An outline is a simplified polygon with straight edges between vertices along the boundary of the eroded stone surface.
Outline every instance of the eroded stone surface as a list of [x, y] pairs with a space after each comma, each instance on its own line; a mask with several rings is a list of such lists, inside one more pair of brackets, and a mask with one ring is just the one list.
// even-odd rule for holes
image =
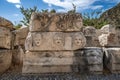
[[116, 46], [120, 46], [119, 38], [120, 37], [113, 33], [109, 33], [107, 34], [103, 34], [99, 36], [99, 41], [101, 46], [109, 46], [107, 47], [114, 46], [112, 47]]
[[19, 45], [24, 46], [25, 42], [27, 36], [29, 31], [29, 27], [24, 27], [22, 28], [21, 28], [17, 30], [14, 31], [15, 37], [14, 46], [18, 46]]
[[25, 46], [26, 50], [34, 51], [49, 50], [74, 50], [79, 49], [84, 47], [86, 43], [86, 40], [84, 36], [81, 32], [74, 32], [70, 33], [58, 32], [36, 32], [32, 33], [29, 33], [29, 34], [26, 40]]
[[[84, 73], [88, 72], [89, 73], [93, 73], [102, 72], [103, 68], [103, 54], [102, 49], [98, 48], [85, 48], [85, 49], [74, 51], [50, 51], [46, 52], [48, 51], [36, 52], [31, 52], [27, 51], [24, 58], [23, 65], [23, 73], [41, 73], [58, 72], [77, 72]], [[66, 71], [63, 71], [64, 70]]]
[[13, 24], [8, 20], [2, 17], [0, 17], [0, 27], [4, 27], [8, 28], [12, 30], [13, 28]]
[[60, 13], [62, 14], [58, 13], [53, 14], [39, 13], [33, 13], [31, 17], [30, 24], [30, 31], [80, 31], [83, 26], [82, 22], [82, 18], [80, 14], [72, 14], [62, 13], [64, 14]]
[[24, 52], [21, 46], [20, 46], [16, 49], [12, 50], [12, 61], [14, 65], [22, 65], [23, 62]]
[[12, 47], [12, 34], [10, 30], [4, 27], [0, 27], [0, 48], [4, 48], [9, 49]]
[[0, 49], [0, 74], [4, 72], [10, 67], [12, 59], [12, 52], [9, 50], [4, 50]]
[[105, 50], [105, 55], [106, 53], [105, 60], [105, 64], [110, 71], [114, 73], [120, 73], [120, 48], [107, 48], [103, 49]]
[[86, 39], [86, 45], [84, 46], [89, 47], [100, 47], [100, 43], [99, 42], [98, 37], [101, 33], [100, 30], [95, 29], [95, 27], [91, 26], [86, 26], [83, 30], [83, 34], [85, 35]]
[[109, 24], [108, 24], [106, 25], [105, 25], [101, 28], [101, 32], [104, 34], [111, 33], [116, 33], [115, 27]]

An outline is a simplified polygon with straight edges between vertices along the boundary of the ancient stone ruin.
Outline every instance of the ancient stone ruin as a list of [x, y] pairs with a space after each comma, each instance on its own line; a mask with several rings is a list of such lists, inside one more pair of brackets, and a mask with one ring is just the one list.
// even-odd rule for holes
[[76, 13], [77, 14], [63, 13], [56, 13], [52, 14], [48, 13], [33, 13], [30, 20], [30, 24], [29, 27], [19, 28], [21, 29], [15, 30], [14, 31], [13, 25], [11, 22], [1, 17], [0, 18], [0, 68], [0, 73], [2, 73], [9, 69], [12, 65], [12, 68], [14, 65], [21, 66], [19, 69], [23, 74], [27, 74], [52, 73], [67, 73], [71, 72], [83, 74], [103, 74], [107, 70], [111, 73], [120, 73], [120, 42], [120, 29], [116, 28], [109, 24], [104, 26], [100, 29], [96, 29], [92, 26], [88, 26], [84, 27], [83, 24], [81, 15]]

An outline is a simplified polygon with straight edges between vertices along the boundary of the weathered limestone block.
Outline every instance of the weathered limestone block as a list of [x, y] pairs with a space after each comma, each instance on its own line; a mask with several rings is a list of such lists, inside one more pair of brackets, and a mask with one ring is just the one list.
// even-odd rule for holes
[[85, 46], [86, 42], [86, 40], [84, 36], [81, 32], [74, 32], [70, 33], [58, 32], [36, 32], [32, 33], [29, 33], [26, 40], [25, 46], [26, 50], [33, 51], [49, 50], [76, 50], [80, 48], [83, 48]]
[[15, 65], [22, 65], [23, 63], [24, 52], [21, 46], [20, 46], [16, 49], [12, 50], [12, 63]]
[[83, 34], [86, 36], [95, 36], [96, 35], [96, 31], [95, 27], [91, 26], [86, 26], [83, 30]]
[[6, 50], [0, 49], [0, 74], [4, 72], [10, 67], [12, 59], [12, 52], [10, 50]]
[[15, 37], [14, 47], [15, 46], [20, 46], [18, 45], [24, 46], [25, 42], [27, 36], [29, 31], [29, 27], [25, 27], [21, 28], [17, 30], [14, 31]]
[[8, 20], [2, 17], [0, 17], [0, 27], [5, 27], [11, 29], [9, 30], [13, 30], [13, 24]]
[[86, 26], [83, 30], [83, 34], [85, 35], [86, 39], [86, 47], [99, 47], [100, 45], [98, 38], [99, 34], [100, 36], [100, 31], [96, 29], [94, 28], [96, 27], [90, 26]]
[[105, 66], [113, 73], [120, 73], [120, 48], [107, 48], [103, 49], [105, 50]]
[[106, 25], [101, 28], [101, 32], [104, 34], [111, 33], [116, 33], [115, 27], [109, 24]]
[[43, 13], [33, 13], [31, 17], [30, 24], [30, 31], [80, 31], [82, 27], [83, 27], [81, 14], [75, 14], [61, 13], [50, 14], [48, 13], [49, 14]]
[[107, 33], [109, 34], [103, 34], [99, 36], [99, 41], [101, 46], [105, 46], [109, 47], [114, 46], [112, 47], [116, 46], [120, 46], [120, 41], [119, 43], [120, 39], [119, 36], [115, 35], [117, 34], [111, 33]]
[[23, 67], [22, 72], [25, 73], [42, 73], [47, 72], [45, 73], [54, 72], [74, 72], [87, 73], [85, 72], [90, 73], [102, 73], [103, 67], [103, 53], [101, 49], [97, 48], [85, 48], [85, 49], [74, 51], [51, 51], [47, 52], [49, 51], [35, 52], [26, 52], [23, 63]]
[[12, 34], [10, 30], [4, 27], [0, 27], [0, 48], [4, 48], [9, 49], [12, 47]]
[[81, 55], [79, 56], [82, 56], [83, 60], [81, 60], [83, 61], [79, 60], [79, 58], [75, 60], [79, 63], [79, 64], [78, 68], [79, 72], [86, 73], [96, 73], [101, 74], [103, 70], [103, 52], [101, 48], [93, 47], [89, 47], [85, 48], [82, 48], [84, 49], [75, 52], [76, 57], [77, 56]]

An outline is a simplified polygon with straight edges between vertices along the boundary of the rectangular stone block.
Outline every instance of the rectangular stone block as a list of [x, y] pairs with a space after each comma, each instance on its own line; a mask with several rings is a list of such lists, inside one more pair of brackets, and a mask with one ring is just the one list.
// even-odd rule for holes
[[105, 64], [109, 70], [113, 73], [118, 72], [120, 72], [120, 48], [105, 48], [105, 50], [106, 54], [105, 52], [106, 56], [105, 59], [106, 57], [105, 61], [106, 63]]
[[[25, 54], [25, 56], [23, 60], [23, 73], [31, 72], [33, 71], [34, 74], [34, 70], [31, 71], [32, 67], [36, 72], [35, 73], [44, 73], [44, 71], [41, 71], [43, 67], [43, 69], [47, 69], [46, 73], [53, 72], [55, 71], [48, 68], [52, 68], [56, 67], [58, 69], [57, 72], [62, 72], [60, 68], [60, 66], [63, 66], [62, 70], [63, 69], [65, 69], [69, 71], [85, 73], [86, 72], [98, 73], [102, 72], [103, 68], [103, 54], [101, 49], [99, 48], [85, 48], [85, 49], [74, 51], [48, 51], [50, 52], [46, 51], [36, 52], [31, 52], [27, 51]], [[66, 68], [65, 66], [68, 66], [67, 69]], [[68, 72], [66, 71], [65, 71], [63, 72]], [[37, 69], [39, 70], [36, 70]]]
[[34, 33], [29, 33], [26, 40], [25, 46], [26, 50], [33, 51], [37, 51], [52, 50], [76, 50], [84, 47], [86, 43], [86, 40], [84, 36], [81, 32], [74, 32], [70, 33], [58, 32], [32, 32]]
[[12, 58], [12, 51], [11, 50], [1, 49], [0, 50], [0, 74], [4, 72], [11, 66]]
[[14, 31], [15, 37], [14, 46], [18, 46], [19, 45], [24, 46], [25, 45], [25, 41], [29, 31], [29, 27], [24, 27], [22, 28], [21, 28], [17, 30]]
[[112, 47], [120, 47], [120, 40], [119, 36], [116, 36], [118, 35], [113, 33], [109, 33], [107, 34], [103, 34], [99, 36], [99, 41], [101, 46]]
[[49, 14], [51, 13], [33, 13], [30, 20], [30, 31], [46, 31], [44, 32], [48, 31], [52, 32], [53, 30], [53, 32], [55, 31], [59, 32], [57, 31], [81, 31], [81, 29], [83, 26], [81, 14], [77, 14], [77, 13], [75, 14], [61, 13]]
[[12, 45], [12, 34], [9, 29], [4, 27], [0, 27], [0, 48], [2, 48], [11, 49]]

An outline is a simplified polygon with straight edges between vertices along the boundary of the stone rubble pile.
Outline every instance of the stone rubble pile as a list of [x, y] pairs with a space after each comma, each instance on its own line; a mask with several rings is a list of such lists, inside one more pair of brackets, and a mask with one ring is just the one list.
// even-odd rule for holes
[[12, 65], [22, 65], [22, 72], [23, 74], [27, 74], [50, 73], [63, 73], [70, 72], [90, 74], [101, 74], [105, 72], [107, 70], [112, 73], [120, 73], [120, 29], [113, 26], [109, 24], [104, 26], [100, 29], [95, 29], [94, 27], [90, 26], [83, 27], [83, 25], [82, 18], [80, 14], [55, 13], [54, 14], [44, 13], [33, 13], [30, 20], [30, 26], [28, 27], [21, 28], [17, 30], [14, 30], [13, 25], [11, 22], [1, 17], [0, 18], [0, 74], [6, 71]]

